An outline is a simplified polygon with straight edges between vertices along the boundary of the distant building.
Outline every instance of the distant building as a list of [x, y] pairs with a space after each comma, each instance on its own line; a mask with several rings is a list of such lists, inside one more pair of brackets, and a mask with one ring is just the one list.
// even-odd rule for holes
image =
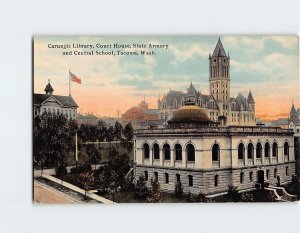
[[36, 116], [40, 115], [44, 113], [58, 114], [62, 114], [68, 117], [68, 118], [76, 120], [77, 118], [77, 110], [78, 106], [72, 97], [72, 96], [53, 95], [54, 90], [50, 83], [50, 79], [44, 90], [46, 94], [38, 94], [34, 93], [33, 97], [34, 111], [34, 116]]
[[255, 119], [255, 102], [251, 91], [249, 91], [247, 98], [240, 92], [235, 98], [230, 96], [230, 59], [229, 54], [227, 55], [224, 49], [220, 39], [219, 39], [212, 55], [209, 53], [209, 81], [210, 93], [207, 95], [197, 91], [192, 83], [190, 85], [187, 92], [178, 91], [174, 90], [170, 90], [163, 98], [158, 100], [158, 109], [160, 110], [160, 114], [161, 119], [165, 120], [165, 124], [173, 117], [173, 113], [184, 104], [185, 99], [195, 102], [199, 106], [206, 111], [209, 117], [213, 121], [223, 120], [225, 125], [248, 126], [253, 126], [256, 124]]
[[79, 113], [78, 114], [77, 121], [78, 125], [97, 125], [97, 124], [99, 120], [99, 118], [92, 114], [83, 115]]
[[125, 122], [131, 122], [133, 128], [138, 128], [142, 126], [147, 127], [151, 125], [152, 124], [148, 122], [154, 122], [155, 125], [160, 119], [160, 114], [159, 110], [155, 109], [149, 109], [148, 107], [148, 103], [146, 103], [144, 99], [138, 106], [135, 106], [129, 109], [123, 114], [122, 115], [122, 120]]
[[285, 118], [280, 118], [272, 122], [272, 126], [280, 127], [286, 129], [293, 129], [293, 130], [295, 133], [294, 137], [300, 137], [300, 108], [297, 109], [297, 112], [293, 103], [290, 112], [289, 117]]

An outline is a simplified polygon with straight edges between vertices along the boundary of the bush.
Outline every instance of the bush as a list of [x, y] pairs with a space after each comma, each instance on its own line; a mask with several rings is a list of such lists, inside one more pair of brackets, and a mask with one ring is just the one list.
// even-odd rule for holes
[[228, 188], [228, 202], [238, 202], [240, 199], [240, 195], [237, 190], [237, 187], [235, 186], [229, 185]]
[[135, 195], [136, 197], [141, 198], [147, 198], [149, 195], [149, 190], [146, 184], [146, 182], [144, 176], [141, 175], [137, 181], [134, 189]]
[[92, 170], [92, 168], [90, 164], [85, 164], [83, 165], [78, 165], [76, 168], [76, 166], [71, 168], [70, 173], [73, 174], [78, 174], [83, 173], [83, 172]]

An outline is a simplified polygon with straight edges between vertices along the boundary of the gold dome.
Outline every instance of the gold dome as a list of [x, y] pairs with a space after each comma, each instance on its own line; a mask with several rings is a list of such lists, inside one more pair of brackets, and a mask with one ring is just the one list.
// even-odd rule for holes
[[211, 121], [208, 116], [205, 110], [202, 108], [198, 106], [194, 105], [186, 105], [181, 107], [176, 111], [175, 111], [172, 118], [169, 122], [183, 122], [181, 123], [188, 122], [209, 122]]

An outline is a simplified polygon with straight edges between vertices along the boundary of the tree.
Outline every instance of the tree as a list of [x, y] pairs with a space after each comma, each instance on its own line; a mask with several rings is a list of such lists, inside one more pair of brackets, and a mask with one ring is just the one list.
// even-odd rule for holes
[[147, 198], [149, 194], [149, 189], [148, 189], [146, 181], [144, 176], [142, 174], [138, 179], [135, 186], [135, 196], [139, 198]]
[[123, 148], [125, 148], [129, 153], [132, 150], [133, 146], [133, 134], [134, 136], [133, 129], [131, 123], [130, 123], [126, 124], [126, 125], [123, 130], [123, 136], [124, 136], [121, 140], [121, 144]]
[[75, 134], [77, 130], [77, 123], [73, 120], [68, 119], [65, 115], [59, 115], [48, 113], [43, 114], [35, 117], [33, 125], [33, 151], [34, 161], [38, 161], [42, 162], [43, 166], [53, 166], [53, 165], [57, 168], [62, 166], [66, 163], [66, 159], [69, 154], [74, 151], [75, 147]]
[[85, 200], [86, 198], [86, 194], [88, 190], [92, 187], [93, 187], [94, 181], [93, 173], [92, 170], [87, 170], [80, 174], [80, 175], [79, 179], [82, 184], [85, 191]]
[[160, 183], [155, 179], [151, 179], [151, 189], [149, 197], [148, 196], [148, 201], [152, 203], [159, 203], [163, 201], [163, 197], [161, 192]]
[[97, 169], [95, 173], [95, 185], [99, 191], [100, 192], [106, 192], [108, 193], [112, 196], [112, 200], [115, 201], [115, 196], [119, 189], [120, 189], [126, 185], [126, 175], [130, 169], [132, 165], [132, 162], [129, 157], [128, 154], [119, 154], [119, 153], [114, 146], [110, 152], [110, 154], [109, 159], [107, 165], [102, 166]]
[[122, 125], [117, 121], [115, 122], [114, 133], [116, 146], [117, 148], [117, 141], [121, 141], [122, 137], [122, 133], [123, 129]]
[[111, 143], [114, 139], [114, 128], [113, 126], [109, 126], [106, 131], [106, 133], [105, 137], [107, 142], [109, 142], [110, 146], [111, 149]]
[[240, 199], [240, 194], [239, 194], [237, 189], [238, 187], [231, 185], [229, 185], [228, 188], [228, 202], [238, 202]]
[[95, 147], [94, 144], [87, 144], [86, 148], [86, 152], [89, 158], [89, 164], [91, 165], [93, 162], [95, 165], [95, 170], [96, 168], [96, 164], [101, 160], [101, 156], [99, 152]]

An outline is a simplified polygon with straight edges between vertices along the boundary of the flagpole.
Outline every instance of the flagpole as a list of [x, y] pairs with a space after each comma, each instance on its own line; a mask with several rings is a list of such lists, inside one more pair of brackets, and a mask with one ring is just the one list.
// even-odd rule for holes
[[75, 153], [76, 165], [76, 169], [78, 166], [78, 142], [77, 137], [77, 133], [76, 131], [75, 138]]
[[70, 68], [69, 70], [69, 96], [71, 96], [71, 86], [70, 73]]

